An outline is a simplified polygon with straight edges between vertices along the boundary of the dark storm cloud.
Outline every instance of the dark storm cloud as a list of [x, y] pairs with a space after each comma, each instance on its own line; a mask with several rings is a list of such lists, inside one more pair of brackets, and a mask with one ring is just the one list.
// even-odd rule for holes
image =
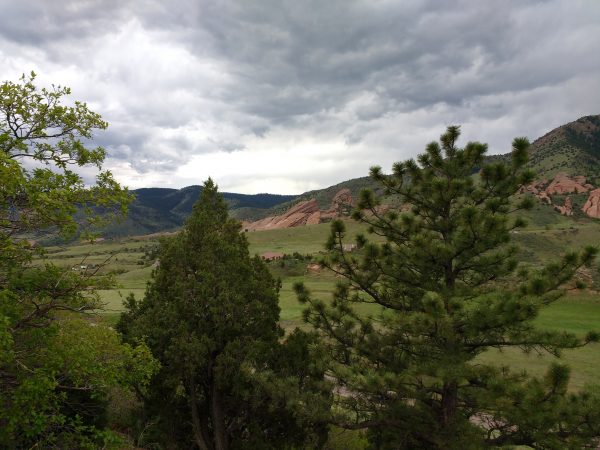
[[[448, 123], [465, 123], [477, 138], [491, 141], [491, 148], [503, 152], [513, 136], [527, 134], [533, 138], [559, 124], [594, 112], [590, 107], [600, 103], [600, 37], [600, 2], [580, 0], [482, 2], [474, 0], [345, 1], [184, 1], [96, 1], [58, 2], [23, 1], [2, 7], [10, 13], [0, 16], [0, 57], [13, 65], [31, 60], [39, 68], [62, 75], [67, 70], [81, 94], [99, 109], [112, 126], [99, 142], [108, 147], [114, 160], [127, 162], [137, 174], [158, 173], [168, 177], [198, 156], [220, 152], [234, 155], [287, 145], [291, 148], [306, 139], [334, 143], [345, 160], [334, 180], [312, 178], [306, 182], [329, 184], [354, 175], [361, 159], [369, 159], [364, 166], [415, 154], [427, 140], [437, 137]], [[299, 170], [297, 178], [313, 176]]]

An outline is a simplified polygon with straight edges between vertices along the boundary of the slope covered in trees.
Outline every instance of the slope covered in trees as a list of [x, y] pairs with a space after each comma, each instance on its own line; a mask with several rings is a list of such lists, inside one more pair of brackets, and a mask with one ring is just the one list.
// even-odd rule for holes
[[[130, 206], [127, 217], [118, 224], [114, 224], [102, 231], [103, 236], [108, 237], [139, 235], [172, 230], [181, 227], [187, 217], [191, 214], [193, 205], [198, 199], [202, 190], [202, 186], [189, 186], [181, 189], [155, 188], [144, 188], [131, 191], [135, 198]], [[252, 220], [263, 217], [269, 209], [296, 197], [292, 195], [260, 194], [251, 195], [232, 193], [222, 193], [233, 217], [243, 220]]]

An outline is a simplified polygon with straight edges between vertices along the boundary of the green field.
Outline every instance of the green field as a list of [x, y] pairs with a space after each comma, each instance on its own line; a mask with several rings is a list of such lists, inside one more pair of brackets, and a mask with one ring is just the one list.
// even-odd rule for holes
[[[304, 325], [302, 319], [303, 306], [297, 301], [293, 288], [294, 282], [303, 281], [315, 297], [328, 301], [337, 280], [334, 275], [326, 271], [308, 272], [306, 267], [312, 257], [316, 259], [324, 252], [324, 245], [330, 230], [328, 223], [296, 228], [251, 232], [247, 234], [252, 254], [261, 254], [267, 251], [275, 251], [291, 255], [295, 252], [302, 255], [302, 259], [291, 258], [269, 263], [271, 270], [283, 282], [280, 293], [281, 325], [287, 329]], [[52, 262], [67, 267], [106, 263], [101, 271], [115, 273], [118, 284], [116, 289], [99, 291], [105, 305], [105, 318], [114, 324], [122, 310], [124, 298], [132, 292], [137, 298], [143, 297], [145, 286], [151, 275], [153, 261], [144, 255], [159, 242], [156, 237], [148, 239], [125, 239], [48, 248], [48, 257]], [[521, 248], [521, 259], [528, 264], [535, 265], [556, 258], [567, 249], [576, 249], [586, 245], [597, 245], [600, 241], [600, 226], [597, 221], [584, 220], [574, 221], [542, 209], [533, 216], [534, 220], [529, 228], [513, 235], [514, 240]], [[592, 329], [600, 329], [600, 271], [598, 261], [590, 271], [593, 291], [580, 291], [571, 293], [541, 312], [536, 322], [540, 328], [570, 331], [581, 335]], [[571, 388], [576, 389], [597, 379], [597, 371], [600, 366], [600, 345], [590, 345], [583, 348], [565, 352], [562, 359], [573, 368]], [[491, 351], [481, 356], [482, 360], [541, 374], [553, 358], [547, 355], [525, 354], [515, 349], [501, 352]], [[365, 231], [365, 227], [348, 220], [346, 238], [350, 243], [356, 234]], [[374, 308], [364, 307], [364, 313], [374, 312]]]

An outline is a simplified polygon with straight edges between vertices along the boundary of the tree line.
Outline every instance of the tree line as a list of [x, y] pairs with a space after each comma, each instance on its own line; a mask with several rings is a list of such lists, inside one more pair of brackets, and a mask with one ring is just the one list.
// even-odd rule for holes
[[[533, 206], [529, 199], [515, 200], [514, 193], [534, 176], [526, 169], [528, 140], [514, 139], [511, 163], [485, 163], [487, 145], [472, 141], [459, 148], [460, 127], [452, 126], [417, 159], [395, 164], [389, 176], [376, 166], [370, 172], [386, 197], [392, 195], [408, 206], [402, 211], [381, 207], [382, 198], [365, 189], [352, 217], [367, 225], [368, 232], [355, 238], [358, 251], [345, 252], [345, 223], [334, 220], [322, 264], [340, 277], [331, 301], [317, 300], [303, 284], [294, 286], [299, 300], [305, 304], [305, 328], [285, 331], [279, 326], [279, 284], [259, 257], [251, 257], [240, 223], [229, 217], [226, 203], [210, 178], [180, 233], [162, 239], [157, 252], [159, 262], [141, 300], [130, 295], [115, 330], [91, 314], [101, 308], [97, 291], [115, 281], [97, 271], [79, 273], [45, 262], [42, 248], [29, 245], [28, 237], [42, 233], [72, 234], [99, 225], [125, 210], [132, 197], [102, 167], [105, 149], [88, 146], [94, 132], [108, 125], [84, 103], [63, 106], [68, 87], [37, 88], [34, 73], [16, 83], [5, 81], [0, 90], [0, 448], [123, 448], [127, 442], [107, 422], [107, 408], [115, 389], [132, 397], [131, 445], [152, 448], [198, 448], [203, 450], [325, 448], [331, 429], [361, 430], [371, 449], [481, 449], [523, 445], [538, 449], [595, 448], [600, 432], [600, 392], [593, 388], [568, 392], [569, 367], [555, 362], [541, 379], [510, 368], [485, 363], [476, 358], [487, 350], [512, 348], [553, 354], [599, 341], [596, 331], [581, 338], [569, 333], [538, 330], [532, 323], [540, 310], [562, 297], [562, 287], [580, 267], [591, 264], [598, 250], [591, 246], [538, 268], [521, 267], [516, 260], [516, 247], [510, 243], [510, 231], [526, 226], [518, 213]], [[90, 189], [73, 168], [97, 166], [97, 183]], [[359, 312], [364, 304], [372, 305], [374, 313]]]

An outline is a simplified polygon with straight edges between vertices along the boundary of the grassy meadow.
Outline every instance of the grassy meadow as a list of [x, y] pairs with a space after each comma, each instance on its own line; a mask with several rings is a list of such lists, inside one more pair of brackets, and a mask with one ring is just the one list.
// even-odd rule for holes
[[[324, 250], [324, 244], [329, 233], [328, 223], [303, 227], [251, 232], [247, 233], [251, 254], [260, 254], [269, 251], [301, 255], [300, 259], [291, 258], [269, 263], [272, 273], [281, 279], [282, 286], [280, 294], [281, 324], [287, 329], [303, 325], [302, 316], [303, 305], [299, 304], [293, 291], [294, 282], [303, 281], [316, 298], [330, 299], [337, 277], [326, 271], [308, 271], [307, 266], [312, 258], [317, 259]], [[119, 285], [115, 289], [100, 291], [100, 295], [106, 306], [102, 313], [109, 322], [115, 322], [123, 308], [123, 300], [130, 292], [140, 299], [143, 295], [146, 283], [150, 278], [154, 263], [150, 254], [151, 250], [158, 245], [158, 236], [150, 236], [48, 248], [48, 258], [54, 263], [68, 267], [91, 266], [95, 264], [105, 264], [102, 270], [114, 274]], [[514, 241], [521, 247], [521, 258], [526, 264], [534, 265], [557, 258], [566, 250], [600, 243], [600, 225], [597, 221], [585, 220], [576, 221], [559, 216], [543, 206], [541, 210], [533, 216], [530, 227], [513, 235]], [[589, 273], [588, 284], [592, 289], [570, 293], [557, 302], [543, 310], [537, 320], [538, 327], [546, 329], [564, 330], [583, 335], [593, 329], [600, 329], [600, 261]], [[584, 348], [565, 352], [562, 359], [572, 367], [571, 389], [576, 389], [597, 379], [597, 369], [600, 365], [600, 345], [590, 345]], [[481, 356], [482, 360], [542, 374], [553, 357], [547, 355], [525, 354], [516, 350], [491, 351]], [[346, 238], [350, 243], [356, 234], [365, 231], [365, 227], [348, 220]], [[364, 313], [376, 312], [374, 307], [364, 306]]]

